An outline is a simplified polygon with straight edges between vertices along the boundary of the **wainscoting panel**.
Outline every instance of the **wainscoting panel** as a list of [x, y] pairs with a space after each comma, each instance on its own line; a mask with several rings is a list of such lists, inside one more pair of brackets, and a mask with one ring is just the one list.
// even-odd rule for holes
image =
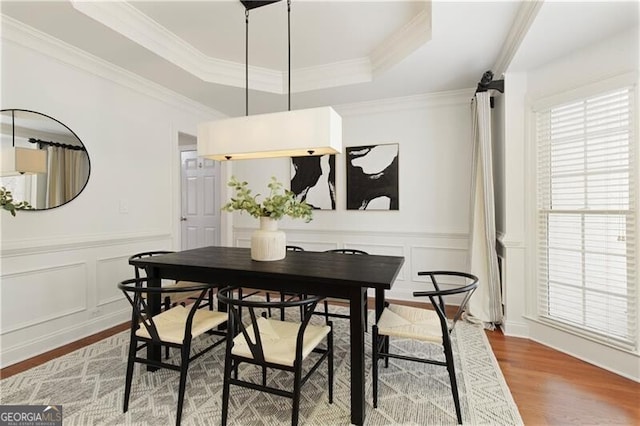
[[426, 281], [425, 277], [418, 277], [417, 274], [420, 271], [449, 270], [454, 271], [465, 271], [467, 260], [467, 250], [459, 248], [412, 247], [411, 252], [411, 259], [412, 269], [411, 274], [415, 281]]
[[119, 256], [104, 258], [100, 258], [96, 259], [96, 265], [97, 301], [96, 306], [99, 307], [118, 301], [125, 302], [123, 293], [117, 288], [117, 284], [121, 281], [134, 277], [133, 267], [127, 263], [130, 255]]
[[127, 321], [130, 317], [130, 308], [117, 288], [117, 283], [124, 279], [134, 277], [133, 268], [128, 263], [128, 257], [135, 253], [154, 250], [171, 250], [172, 237], [166, 233], [151, 234], [147, 233], [138, 235], [112, 235], [100, 237], [94, 236], [56, 244], [49, 241], [36, 241], [13, 248], [3, 248], [1, 260], [2, 264], [0, 295], [2, 309], [0, 313], [0, 367], [7, 366]]
[[[87, 265], [83, 263], [72, 263], [31, 269], [20, 272], [3, 275], [1, 288], [2, 310], [1, 316], [2, 324], [2, 335], [42, 323], [51, 321], [61, 317], [87, 310]], [[25, 305], [21, 303], [8, 303], [8, 301], [24, 301]]]
[[[316, 251], [322, 251], [339, 248], [349, 248], [363, 250], [371, 254], [401, 256], [405, 257], [405, 262], [392, 289], [386, 294], [389, 299], [407, 300], [412, 299], [412, 292], [418, 290], [425, 290], [427, 286], [425, 279], [417, 276], [417, 271], [441, 269], [466, 271], [468, 234], [436, 233], [404, 233], [375, 231], [369, 232], [357, 231], [353, 232], [338, 230], [324, 230], [320, 232], [316, 230], [284, 229], [287, 235], [287, 244], [302, 246], [305, 250]], [[234, 228], [233, 239], [237, 247], [250, 247], [250, 237], [253, 230], [246, 228]], [[371, 290], [369, 296], [374, 296]]]

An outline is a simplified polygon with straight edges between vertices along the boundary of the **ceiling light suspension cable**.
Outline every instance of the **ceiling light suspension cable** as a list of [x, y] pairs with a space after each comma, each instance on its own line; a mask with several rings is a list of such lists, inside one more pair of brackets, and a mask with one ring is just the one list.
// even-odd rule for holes
[[246, 9], [245, 12], [245, 115], [248, 116], [249, 114], [249, 104], [248, 106], [249, 99], [248, 76], [249, 70], [248, 72], [249, 40], [249, 9]]
[[12, 109], [11, 111], [12, 123], [12, 147], [16, 148], [15, 147], [15, 110]]
[[[283, 0], [240, 0], [245, 9], [245, 116], [220, 119], [198, 124], [198, 155], [215, 160], [233, 160], [333, 154], [342, 153], [342, 119], [330, 106], [310, 108], [291, 111], [291, 0], [287, 0], [287, 38], [288, 52], [287, 111], [249, 115], [249, 27], [249, 10], [278, 2]], [[263, 85], [258, 84], [255, 90], [264, 90]], [[284, 80], [280, 77], [280, 87], [284, 86]], [[276, 92], [282, 94], [282, 90]]]
[[291, 0], [287, 0], [287, 10], [288, 32], [288, 111], [292, 110], [291, 109], [291, 22], [290, 18], [291, 12]]

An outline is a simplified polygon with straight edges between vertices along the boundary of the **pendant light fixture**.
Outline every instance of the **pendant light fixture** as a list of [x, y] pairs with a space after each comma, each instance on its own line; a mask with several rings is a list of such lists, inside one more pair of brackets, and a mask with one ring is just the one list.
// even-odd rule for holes
[[248, 42], [249, 10], [276, 2], [280, 0], [262, 1], [241, 1], [245, 8], [246, 39], [245, 60], [245, 112], [246, 116], [201, 123], [198, 127], [197, 147], [198, 155], [216, 160], [231, 160], [333, 154], [342, 153], [342, 120], [332, 107], [321, 107], [291, 111], [291, 53], [290, 8], [291, 0], [287, 0], [288, 28], [288, 111], [254, 115], [249, 116], [248, 103]]
[[47, 153], [45, 150], [25, 148], [15, 146], [15, 110], [11, 110], [11, 147], [5, 146], [5, 143], [2, 144], [2, 157], [0, 171], [0, 176], [9, 176], [21, 174], [47, 173]]

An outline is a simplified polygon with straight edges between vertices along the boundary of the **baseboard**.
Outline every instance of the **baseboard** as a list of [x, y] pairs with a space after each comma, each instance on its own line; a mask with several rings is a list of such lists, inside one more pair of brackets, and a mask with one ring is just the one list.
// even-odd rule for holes
[[130, 317], [130, 309], [124, 309], [74, 326], [59, 330], [58, 332], [24, 342], [22, 344], [7, 348], [3, 347], [0, 356], [0, 368], [4, 368], [10, 366], [53, 350], [52, 348], [59, 348], [86, 338], [107, 329], [127, 321]]

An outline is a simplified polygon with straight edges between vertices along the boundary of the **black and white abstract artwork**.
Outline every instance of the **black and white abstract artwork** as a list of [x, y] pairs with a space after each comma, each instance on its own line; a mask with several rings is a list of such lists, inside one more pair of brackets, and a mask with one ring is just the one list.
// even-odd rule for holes
[[346, 148], [347, 171], [346, 175], [347, 205], [347, 210], [399, 210], [398, 168], [399, 144], [381, 144]]
[[335, 155], [324, 155], [320, 156], [291, 157], [291, 191], [295, 194], [297, 199], [301, 201], [305, 201], [315, 209], [330, 210], [336, 210], [335, 171]]

